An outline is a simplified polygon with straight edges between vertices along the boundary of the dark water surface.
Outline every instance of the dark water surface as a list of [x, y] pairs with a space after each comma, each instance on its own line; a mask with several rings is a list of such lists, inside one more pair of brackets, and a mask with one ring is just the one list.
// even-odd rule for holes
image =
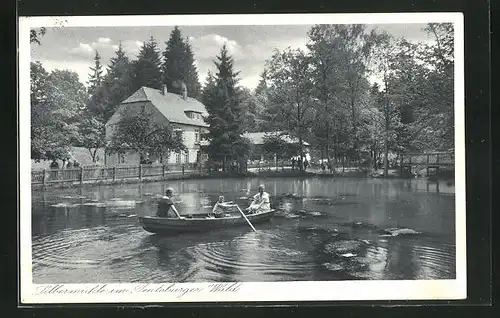
[[[34, 283], [71, 283], [265, 281], [373, 279], [455, 279], [455, 202], [454, 187], [444, 182], [428, 184], [426, 180], [338, 179], [312, 178], [298, 180], [289, 178], [196, 180], [114, 186], [104, 186], [85, 189], [53, 189], [45, 192], [32, 191], [32, 250]], [[136, 215], [155, 215], [156, 201], [169, 185], [175, 189], [178, 209], [183, 215], [210, 209], [220, 194], [244, 207], [248, 206], [248, 197], [256, 193], [259, 183], [264, 183], [278, 214], [268, 223], [256, 225], [258, 232], [253, 232], [247, 227], [234, 228], [222, 231], [164, 237], [148, 233], [140, 227]]]

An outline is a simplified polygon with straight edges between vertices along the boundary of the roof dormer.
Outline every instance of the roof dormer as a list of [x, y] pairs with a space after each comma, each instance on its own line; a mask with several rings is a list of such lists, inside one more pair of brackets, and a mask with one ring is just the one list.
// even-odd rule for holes
[[187, 110], [184, 112], [186, 115], [186, 116], [192, 119], [202, 119], [202, 113], [198, 111], [192, 110]]

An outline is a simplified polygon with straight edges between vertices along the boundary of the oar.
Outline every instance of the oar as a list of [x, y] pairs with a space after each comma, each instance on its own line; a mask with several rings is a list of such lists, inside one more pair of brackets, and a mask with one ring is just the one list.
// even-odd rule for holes
[[235, 207], [236, 206], [244, 218], [253, 230], [254, 231], [256, 232], [256, 230], [249, 220], [248, 219], [244, 213], [236, 203]]

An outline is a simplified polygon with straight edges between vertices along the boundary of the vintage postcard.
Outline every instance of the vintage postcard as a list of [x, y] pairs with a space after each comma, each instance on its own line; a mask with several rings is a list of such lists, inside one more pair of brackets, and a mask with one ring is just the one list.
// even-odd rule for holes
[[464, 25], [462, 13], [228, 15], [19, 17], [19, 115], [20, 167], [31, 167], [20, 171], [20, 283], [22, 304], [72, 303], [253, 302], [364, 300], [449, 300], [466, 298], [466, 251], [464, 89]]

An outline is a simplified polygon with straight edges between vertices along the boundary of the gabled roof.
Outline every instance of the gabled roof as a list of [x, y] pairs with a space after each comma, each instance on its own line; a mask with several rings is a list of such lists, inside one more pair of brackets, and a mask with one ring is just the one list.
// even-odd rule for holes
[[170, 122], [197, 126], [208, 127], [208, 126], [203, 119], [199, 119], [189, 118], [185, 112], [191, 111], [200, 113], [204, 116], [209, 116], [204, 105], [196, 99], [189, 97], [185, 100], [180, 95], [171, 93], [162, 94], [160, 90], [147, 87], [142, 87], [120, 104], [126, 104], [140, 102], [151, 102]]
[[[298, 139], [287, 134], [283, 134], [282, 132], [255, 132], [253, 133], [245, 133], [243, 136], [249, 139], [253, 144], [258, 145], [264, 144], [264, 138], [265, 136], [278, 135], [282, 138], [281, 139], [287, 143], [298, 143], [299, 141]], [[309, 146], [309, 143], [303, 141], [303, 145], [308, 146]]]

